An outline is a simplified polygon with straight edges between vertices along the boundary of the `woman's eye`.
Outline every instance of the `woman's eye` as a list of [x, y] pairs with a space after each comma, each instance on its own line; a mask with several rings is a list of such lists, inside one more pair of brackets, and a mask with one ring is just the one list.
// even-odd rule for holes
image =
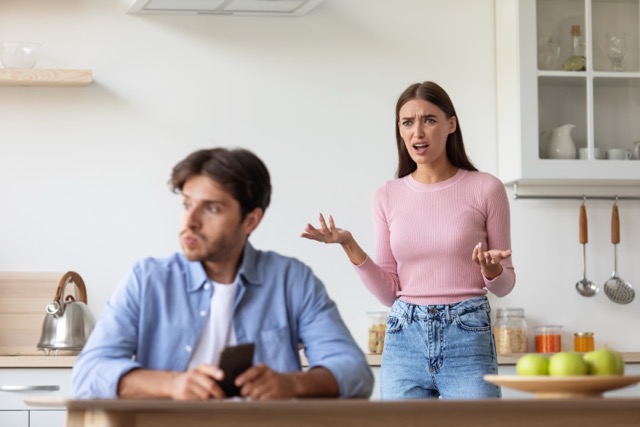
[[406, 120], [402, 122], [402, 125], [405, 126], [410, 126], [414, 123], [412, 121]]
[[435, 120], [432, 118], [424, 118], [423, 122], [426, 124], [430, 124], [435, 123]]

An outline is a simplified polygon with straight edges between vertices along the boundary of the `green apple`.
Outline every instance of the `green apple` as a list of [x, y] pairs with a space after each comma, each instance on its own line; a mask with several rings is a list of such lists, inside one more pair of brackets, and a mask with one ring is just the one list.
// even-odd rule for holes
[[528, 353], [519, 358], [516, 364], [516, 373], [521, 376], [544, 375], [548, 375], [549, 358], [545, 355], [533, 353]]
[[587, 375], [589, 370], [587, 362], [583, 358], [582, 354], [575, 352], [560, 352], [552, 355], [549, 359], [549, 376], [570, 376]]
[[597, 350], [585, 353], [582, 358], [587, 362], [589, 369], [589, 374], [596, 375], [624, 375], [624, 362], [620, 353], [614, 350], [607, 348], [602, 348]]

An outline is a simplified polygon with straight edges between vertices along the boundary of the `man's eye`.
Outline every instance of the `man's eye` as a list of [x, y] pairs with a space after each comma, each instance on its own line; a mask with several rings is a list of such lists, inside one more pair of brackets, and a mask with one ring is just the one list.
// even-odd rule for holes
[[206, 209], [208, 213], [217, 213], [219, 212], [219, 208], [217, 206], [211, 205], [209, 207], [208, 205]]
[[185, 210], [189, 210], [191, 208], [191, 204], [186, 202], [183, 202], [183, 209]]

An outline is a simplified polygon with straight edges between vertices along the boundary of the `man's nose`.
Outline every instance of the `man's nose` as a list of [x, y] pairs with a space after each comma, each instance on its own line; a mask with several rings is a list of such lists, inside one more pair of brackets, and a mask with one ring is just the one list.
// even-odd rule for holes
[[185, 211], [184, 216], [184, 222], [187, 227], [191, 229], [199, 227], [201, 223], [200, 217], [200, 213], [198, 209], [191, 209], [193, 210]]

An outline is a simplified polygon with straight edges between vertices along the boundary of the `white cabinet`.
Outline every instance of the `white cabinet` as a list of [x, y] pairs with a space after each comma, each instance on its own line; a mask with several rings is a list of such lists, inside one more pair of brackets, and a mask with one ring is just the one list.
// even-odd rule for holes
[[[633, 151], [635, 141], [640, 141], [640, 54], [639, 38], [640, 0], [496, 0], [496, 32], [498, 127], [498, 175], [505, 183], [586, 185], [591, 184], [624, 185], [640, 185], [640, 160], [616, 160], [595, 158], [596, 149], [602, 152], [615, 148]], [[549, 158], [548, 148], [550, 131], [565, 124], [575, 125], [571, 135], [577, 149], [586, 148], [588, 158], [564, 159]], [[562, 62], [571, 55], [572, 37], [570, 32], [573, 25], [580, 25], [586, 59], [586, 71], [563, 71]], [[614, 32], [626, 33], [626, 48], [622, 72], [612, 71], [612, 63], [606, 55], [605, 34]], [[560, 49], [556, 63], [539, 63], [539, 59], [548, 58], [555, 48]]]
[[[71, 368], [1, 368], [0, 373], [0, 389], [5, 390], [0, 392], [0, 426], [23, 427], [64, 427], [66, 420], [66, 410], [29, 406], [24, 403], [23, 399], [27, 397], [54, 397], [63, 398], [71, 396]], [[37, 390], [28, 390], [29, 386]], [[57, 390], [48, 391], [53, 388]]]

